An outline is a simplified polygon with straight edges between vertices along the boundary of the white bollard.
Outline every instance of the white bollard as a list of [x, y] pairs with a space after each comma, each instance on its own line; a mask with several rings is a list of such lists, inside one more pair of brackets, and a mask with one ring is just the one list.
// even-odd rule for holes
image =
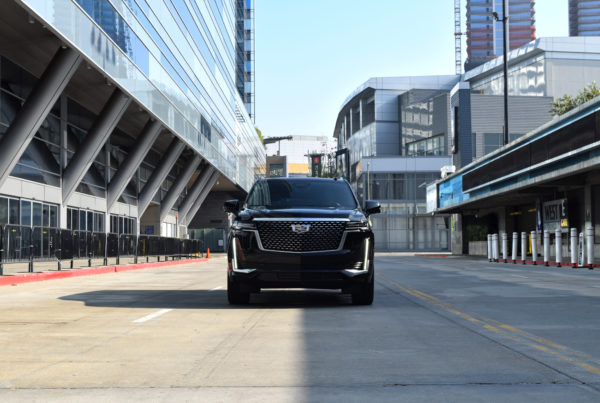
[[500, 258], [500, 235], [496, 234], [494, 234], [495, 238], [493, 238], [494, 240], [494, 261], [497, 262]]
[[576, 267], [577, 263], [578, 253], [578, 240], [577, 229], [575, 228], [570, 228], [570, 246], [571, 250], [570, 255], [571, 259], [571, 263], [573, 267]]
[[532, 255], [532, 260], [534, 265], [536, 265], [537, 259], [537, 232], [535, 231], [531, 231], [531, 235]]
[[512, 256], [513, 264], [516, 264], [517, 262], [517, 249], [519, 246], [519, 233], [517, 232], [513, 232], [513, 239]]
[[488, 234], [488, 261], [491, 262], [493, 258], [492, 257], [492, 235], [490, 234]]
[[545, 266], [549, 266], [550, 250], [550, 233], [548, 230], [544, 230], [543, 235], [543, 251], [544, 255], [543, 257]]
[[497, 234], [493, 234], [493, 252], [494, 250], [493, 257], [495, 262], [498, 262], [499, 260], [499, 235]]
[[513, 232], [512, 239], [512, 258], [513, 264], [516, 264], [517, 257], [518, 241], [518, 234], [517, 232]]
[[527, 251], [527, 234], [526, 232], [522, 232], [521, 235], [521, 251], [522, 263], [525, 264], [526, 264]]
[[558, 267], [561, 267], [562, 259], [562, 232], [560, 228], [559, 228], [555, 230], [555, 253], [556, 257], [555, 259]]
[[507, 263], [508, 253], [508, 236], [506, 232], [504, 232], [501, 234], [502, 240], [502, 254], [504, 262], [505, 263]]
[[585, 232], [586, 236], [585, 239], [587, 259], [587, 264], [589, 269], [593, 269], [594, 259], [594, 228], [592, 227], [588, 227]]

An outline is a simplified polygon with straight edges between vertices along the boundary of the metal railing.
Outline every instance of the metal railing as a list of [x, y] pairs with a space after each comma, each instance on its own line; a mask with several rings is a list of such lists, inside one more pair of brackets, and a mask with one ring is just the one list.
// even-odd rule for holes
[[4, 275], [4, 265], [11, 263], [28, 263], [28, 272], [34, 272], [34, 262], [57, 262], [58, 270], [62, 270], [62, 261], [69, 261], [72, 269], [74, 260], [87, 259], [88, 267], [92, 266], [92, 259], [103, 259], [103, 265], [108, 265], [108, 258], [115, 258], [117, 266], [123, 257], [133, 258], [135, 264], [139, 258], [145, 258], [147, 263], [150, 257], [155, 257], [159, 262], [163, 257], [166, 262], [170, 256], [173, 260], [185, 257], [202, 257], [204, 246], [203, 241], [146, 235], [137, 235], [71, 230], [35, 226], [5, 225], [0, 227], [0, 275]]

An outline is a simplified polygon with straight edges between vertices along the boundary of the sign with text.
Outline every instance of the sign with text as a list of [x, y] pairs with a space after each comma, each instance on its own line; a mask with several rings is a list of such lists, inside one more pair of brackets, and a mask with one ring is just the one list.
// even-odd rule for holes
[[559, 228], [564, 231], [568, 230], [568, 210], [567, 199], [561, 199], [543, 203], [542, 207], [543, 223], [543, 230], [554, 231]]

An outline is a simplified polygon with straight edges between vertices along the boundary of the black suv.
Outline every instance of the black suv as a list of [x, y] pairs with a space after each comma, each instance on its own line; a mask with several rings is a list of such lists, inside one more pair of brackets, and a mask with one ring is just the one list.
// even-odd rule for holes
[[343, 293], [351, 293], [353, 304], [369, 305], [373, 302], [374, 286], [373, 247], [375, 239], [367, 216], [380, 212], [380, 203], [368, 200], [362, 210], [348, 182], [341, 179], [307, 178], [269, 178], [255, 182], [243, 206], [238, 200], [225, 201], [224, 210], [234, 215], [228, 238], [228, 299], [231, 304], [248, 304], [250, 292], [260, 292], [260, 288], [302, 288], [341, 289]]

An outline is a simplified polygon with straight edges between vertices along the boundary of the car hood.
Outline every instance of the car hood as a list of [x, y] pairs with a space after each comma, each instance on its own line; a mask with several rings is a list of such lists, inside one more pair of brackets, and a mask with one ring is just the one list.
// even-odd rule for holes
[[263, 209], [259, 210], [245, 209], [239, 213], [239, 219], [243, 221], [250, 221], [256, 218], [300, 218], [320, 218], [329, 219], [333, 218], [344, 219], [348, 219], [352, 221], [361, 221], [366, 219], [364, 215], [359, 209], [351, 210], [347, 210], [315, 209]]

